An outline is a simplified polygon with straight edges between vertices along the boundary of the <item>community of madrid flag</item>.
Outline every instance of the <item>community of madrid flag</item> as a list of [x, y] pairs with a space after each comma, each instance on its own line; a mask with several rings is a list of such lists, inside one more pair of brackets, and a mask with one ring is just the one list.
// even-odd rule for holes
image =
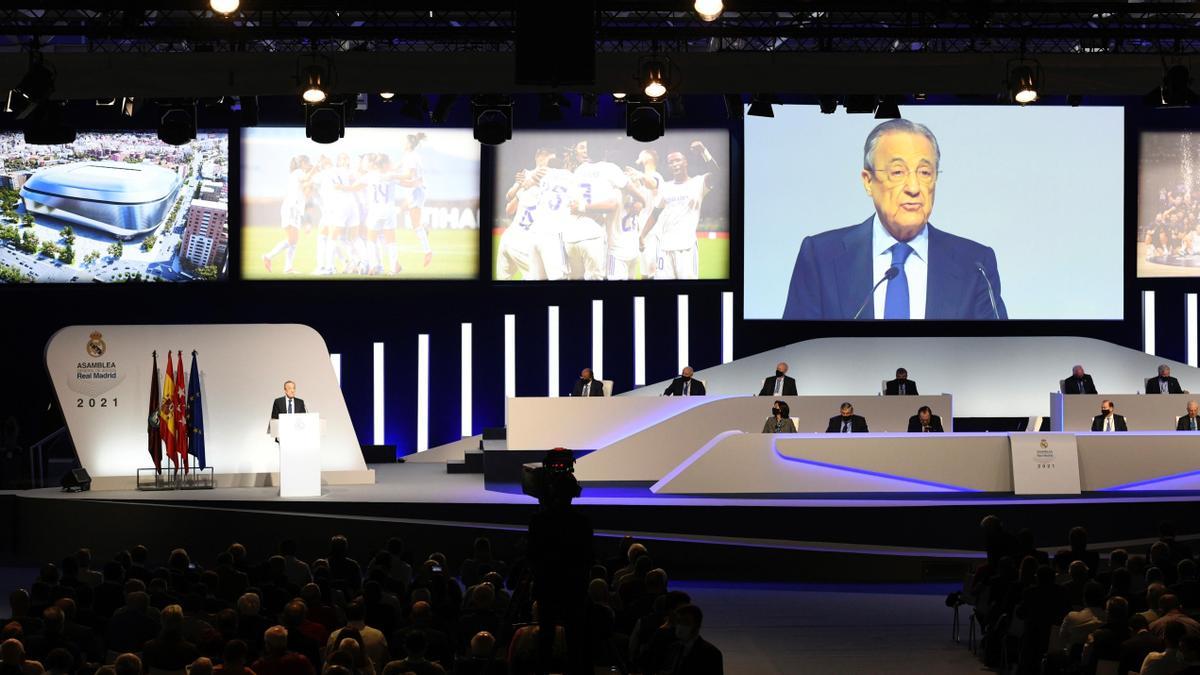
[[199, 374], [196, 351], [193, 351], [188, 385], [187, 412], [189, 447], [190, 453], [196, 457], [196, 466], [202, 470], [206, 468], [206, 462], [203, 432], [203, 417]]
[[159, 412], [159, 433], [166, 450], [167, 458], [178, 467], [179, 460], [176, 456], [174, 414], [175, 395], [173, 379], [171, 354], [168, 350], [168, 360], [164, 375], [163, 388]]
[[184, 474], [188, 473], [189, 466], [187, 424], [187, 394], [182, 363], [182, 352], [178, 351], [176, 365], [177, 369], [175, 383], [175, 413], [176, 452], [183, 466]]
[[159, 428], [159, 385], [157, 359], [157, 354], [155, 350], [153, 357], [152, 379], [150, 389], [147, 425], [148, 441], [148, 450], [157, 473], [161, 472], [162, 449]]

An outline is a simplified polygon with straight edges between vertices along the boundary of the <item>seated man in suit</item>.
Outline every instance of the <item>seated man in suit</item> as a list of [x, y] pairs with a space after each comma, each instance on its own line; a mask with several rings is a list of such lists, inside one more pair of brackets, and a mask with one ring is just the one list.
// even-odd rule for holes
[[669, 648], [664, 662], [666, 666], [660, 672], [701, 675], [720, 675], [724, 673], [722, 652], [715, 646], [700, 637], [703, 615], [699, 607], [690, 604], [682, 606], [675, 610], [673, 619], [675, 636], [675, 641]]
[[782, 318], [805, 320], [906, 319], [955, 320], [1008, 319], [993, 248], [933, 227], [929, 220], [933, 208], [940, 163], [940, 148], [930, 128], [906, 119], [891, 119], [876, 125], [865, 141], [862, 169], [858, 178], [874, 206], [874, 214], [858, 224], [805, 237], [797, 254]]
[[1150, 378], [1146, 383], [1146, 394], [1175, 394], [1186, 393], [1182, 389], [1177, 379], [1170, 376], [1170, 366], [1163, 364], [1158, 367], [1158, 376], [1154, 378]]
[[885, 388], [884, 395], [918, 395], [917, 385], [915, 381], [908, 379], [908, 371], [904, 368], [897, 368], [895, 379], [887, 382]]
[[854, 409], [851, 403], [845, 402], [840, 405], [840, 414], [830, 418], [826, 433], [864, 433], [868, 432], [867, 422], [864, 417], [854, 414]]
[[1097, 391], [1091, 376], [1085, 373], [1082, 365], [1075, 365], [1072, 370], [1072, 376], [1063, 381], [1061, 390], [1063, 394], [1087, 394], [1096, 395]]
[[923, 406], [918, 409], [917, 414], [909, 418], [908, 429], [908, 433], [940, 433], [944, 432], [941, 422], [940, 416], [933, 414], [930, 406]]
[[793, 396], [797, 395], [796, 383], [794, 378], [787, 376], [788, 368], [788, 364], [784, 362], [780, 362], [777, 366], [776, 372], [774, 376], [765, 378], [761, 389], [758, 395], [763, 396]]
[[683, 368], [680, 377], [674, 378], [670, 385], [666, 389], [663, 394], [665, 396], [702, 396], [706, 394], [705, 388], [703, 383], [693, 378], [694, 371], [692, 367], [688, 366]]
[[1114, 403], [1110, 400], [1105, 399], [1101, 403], [1101, 414], [1094, 417], [1091, 427], [1091, 431], [1096, 432], [1124, 432], [1128, 430], [1125, 418], [1121, 415], [1113, 413]]
[[283, 391], [285, 395], [274, 400], [271, 413], [271, 419], [277, 419], [280, 414], [295, 414], [307, 412], [304, 401], [295, 396], [296, 389], [296, 385], [293, 381], [289, 380], [284, 383]]
[[1188, 402], [1187, 407], [1187, 414], [1179, 418], [1177, 425], [1177, 431], [1195, 431], [1200, 430], [1200, 417], [1198, 417], [1198, 409], [1197, 402], [1193, 400]]
[[584, 368], [581, 372], [580, 378], [573, 387], [572, 396], [580, 397], [604, 396], [602, 383], [593, 378], [593, 371], [589, 368]]

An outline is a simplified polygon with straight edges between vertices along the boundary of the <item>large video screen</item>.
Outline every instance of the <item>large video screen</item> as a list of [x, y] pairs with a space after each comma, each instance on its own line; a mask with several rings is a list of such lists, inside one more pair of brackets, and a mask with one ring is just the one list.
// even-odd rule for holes
[[162, 143], [155, 132], [93, 131], [78, 133], [74, 143], [67, 145], [27, 145], [21, 133], [0, 133], [0, 282], [72, 283], [149, 281], [164, 282], [226, 279], [228, 272], [228, 140], [225, 132], [200, 132], [195, 140], [181, 147]]
[[497, 149], [496, 214], [493, 230], [492, 273], [495, 280], [664, 280], [727, 279], [729, 274], [729, 144], [727, 131], [678, 129], [651, 143], [640, 143], [619, 132], [522, 131]]
[[1200, 135], [1189, 132], [1145, 132], [1141, 134], [1139, 168], [1137, 254], [1137, 276], [1141, 278], [1170, 277], [1200, 277]]
[[243, 189], [242, 276], [246, 279], [269, 280], [306, 279], [472, 279], [478, 277], [480, 150], [469, 129], [348, 128], [343, 139], [332, 145], [319, 145], [306, 138], [304, 128], [258, 128], [244, 129], [242, 144]]
[[904, 319], [951, 320], [1119, 320], [1123, 318], [1123, 109], [1115, 107], [915, 106], [902, 108], [902, 120], [875, 120], [871, 115], [821, 114], [816, 106], [777, 106], [775, 118], [745, 117], [744, 318], [803, 320]]

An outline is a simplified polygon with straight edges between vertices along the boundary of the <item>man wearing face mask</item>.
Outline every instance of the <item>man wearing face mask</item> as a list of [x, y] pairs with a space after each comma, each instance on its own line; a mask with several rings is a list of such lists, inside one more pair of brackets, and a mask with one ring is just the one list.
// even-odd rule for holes
[[830, 418], [826, 433], [868, 433], [868, 428], [867, 423], [864, 417], [859, 415], [854, 414], [854, 409], [852, 404], [848, 402], [843, 402], [840, 407], [840, 414]]
[[762, 433], [796, 433], [796, 428], [794, 423], [790, 417], [790, 410], [788, 404], [784, 401], [778, 400], [774, 402], [771, 412], [771, 416], [766, 420]]
[[1091, 427], [1091, 431], [1096, 432], [1124, 432], [1128, 430], [1125, 418], [1121, 415], [1114, 413], [1114, 403], [1110, 400], [1105, 399], [1101, 403], [1101, 413], [1093, 418]]
[[680, 377], [675, 378], [662, 394], [665, 396], [702, 396], [706, 394], [704, 383], [693, 378], [694, 370], [689, 366], [683, 368]]
[[674, 625], [677, 641], [672, 647], [667, 659], [668, 666], [663, 672], [679, 675], [723, 675], [723, 656], [720, 650], [700, 636], [703, 615], [699, 607], [692, 605], [684, 605], [675, 611]]
[[786, 375], [788, 371], [788, 364], [782, 361], [778, 365], [774, 376], [765, 378], [761, 389], [758, 395], [763, 396], [796, 396], [797, 392], [795, 379]]
[[593, 372], [590, 368], [584, 368], [581, 372], [579, 380], [575, 383], [572, 393], [572, 397], [598, 397], [604, 395], [602, 383], [594, 379]]

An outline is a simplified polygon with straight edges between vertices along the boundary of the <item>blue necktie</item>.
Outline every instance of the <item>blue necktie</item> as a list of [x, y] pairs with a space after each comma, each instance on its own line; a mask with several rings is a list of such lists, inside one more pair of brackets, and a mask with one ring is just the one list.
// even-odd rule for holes
[[891, 266], [897, 268], [898, 272], [897, 276], [888, 281], [886, 289], [884, 315], [883, 319], [910, 319], [909, 288], [904, 266], [907, 258], [913, 251], [912, 247], [903, 242], [898, 242], [889, 249], [892, 255]]

